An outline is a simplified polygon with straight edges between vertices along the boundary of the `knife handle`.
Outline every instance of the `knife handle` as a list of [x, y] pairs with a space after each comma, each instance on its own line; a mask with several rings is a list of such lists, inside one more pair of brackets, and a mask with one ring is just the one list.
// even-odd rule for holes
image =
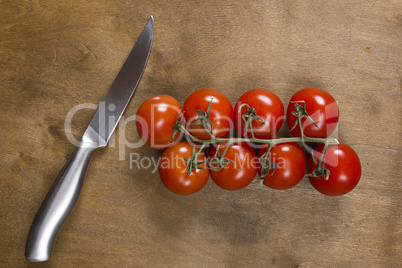
[[67, 163], [61, 171], [45, 198], [34, 219], [28, 237], [25, 252], [25, 257], [28, 261], [35, 262], [39, 262], [49, 260], [52, 253], [57, 235], [63, 224], [71, 213], [78, 199], [83, 183], [85, 175], [92, 153], [96, 148], [92, 147], [78, 146]]

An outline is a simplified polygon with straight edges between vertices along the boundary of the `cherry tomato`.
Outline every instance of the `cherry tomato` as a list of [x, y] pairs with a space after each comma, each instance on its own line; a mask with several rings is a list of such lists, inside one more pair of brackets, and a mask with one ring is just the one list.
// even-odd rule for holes
[[[196, 122], [199, 118], [198, 110], [206, 112], [212, 100], [212, 102], [208, 119], [211, 123], [212, 133], [215, 137], [222, 138], [227, 136], [231, 127], [233, 119], [233, 108], [228, 98], [220, 92], [212, 89], [201, 89], [194, 92], [188, 97], [184, 103], [183, 108], [185, 119], [188, 124], [189, 125]], [[205, 129], [200, 125], [188, 126], [189, 133], [202, 140], [209, 140], [211, 137]]]
[[324, 90], [316, 88], [305, 88], [295, 93], [290, 100], [287, 110], [287, 124], [293, 136], [297, 137], [301, 137], [300, 127], [297, 123], [297, 116], [293, 114], [295, 111], [295, 105], [302, 109], [303, 105], [307, 115], [301, 118], [301, 123], [304, 135], [308, 137], [326, 138], [334, 131], [337, 125], [339, 117], [339, 108], [334, 98]]
[[[272, 164], [276, 164], [276, 169], [273, 167], [269, 169], [268, 174], [264, 177], [263, 184], [271, 188], [279, 190], [283, 190], [291, 188], [298, 184], [301, 181], [305, 174], [306, 168], [306, 158], [303, 150], [297, 143], [291, 142], [289, 143], [283, 143], [275, 145], [272, 147], [268, 155], [268, 159]], [[270, 145], [266, 144], [258, 150], [258, 156], [259, 158], [268, 152], [267, 151]], [[261, 177], [261, 164], [258, 173]]]
[[234, 110], [234, 124], [238, 133], [243, 137], [247, 138], [251, 138], [251, 130], [244, 121], [243, 119], [248, 110], [247, 106], [243, 106], [239, 112], [239, 108], [244, 104], [247, 104], [251, 109], [255, 109], [255, 114], [264, 121], [264, 125], [260, 120], [252, 120], [252, 130], [256, 138], [263, 139], [269, 139], [274, 137], [279, 130], [284, 120], [284, 108], [280, 99], [273, 93], [265, 89], [253, 89], [243, 94], [236, 103]]
[[[361, 166], [359, 158], [355, 151], [351, 147], [341, 142], [339, 145], [329, 145], [324, 154], [324, 168], [330, 171], [329, 176], [327, 181], [324, 176], [317, 176], [319, 177], [309, 176], [310, 182], [314, 188], [324, 195], [333, 196], [338, 196], [346, 194], [356, 187], [361, 177]], [[313, 155], [309, 158], [308, 165], [308, 171], [311, 175], [317, 168], [317, 166], [313, 160], [313, 156], [318, 164], [325, 144], [321, 144], [313, 151]]]
[[[185, 157], [191, 160], [193, 148], [188, 142], [181, 141], [165, 150], [162, 154], [159, 164], [159, 172], [162, 182], [168, 189], [174, 193], [182, 195], [188, 195], [196, 193], [204, 187], [208, 181], [209, 175], [206, 163], [206, 154], [202, 150], [197, 158], [197, 162], [205, 162], [198, 167], [200, 168], [192, 169], [189, 175], [187, 171], [189, 164], [185, 161]], [[199, 149], [195, 149], [195, 153], [199, 153]]]
[[[250, 184], [256, 176], [257, 172], [258, 160], [251, 146], [246, 143], [234, 143], [227, 149], [228, 143], [219, 143], [219, 154], [221, 157], [226, 149], [227, 150], [222, 159], [227, 163], [222, 169], [215, 171], [211, 169], [209, 170], [212, 180], [220, 187], [226, 190], [238, 190], [243, 188]], [[216, 168], [219, 167], [210, 161], [216, 156], [217, 150], [217, 145], [214, 145], [209, 152], [209, 159], [212, 167]]]
[[136, 119], [136, 125], [139, 136], [150, 146], [157, 149], [162, 149], [172, 145], [174, 141], [178, 140], [182, 136], [180, 131], [175, 134], [175, 139], [172, 138], [175, 122], [181, 111], [181, 107], [178, 101], [173, 97], [166, 95], [159, 95], [150, 98], [144, 101], [137, 110]]

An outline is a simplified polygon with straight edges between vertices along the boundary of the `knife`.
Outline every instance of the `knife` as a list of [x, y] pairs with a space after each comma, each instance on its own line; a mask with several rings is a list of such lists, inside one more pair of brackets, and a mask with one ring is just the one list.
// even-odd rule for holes
[[153, 38], [154, 24], [153, 17], [151, 16], [130, 53], [89, 125], [84, 133], [80, 142], [69, 160], [61, 171], [45, 198], [36, 215], [33, 221], [28, 235], [25, 253], [25, 257], [28, 261], [35, 262], [39, 262], [49, 260], [52, 253], [56, 238], [63, 224], [71, 213], [78, 199], [83, 183], [85, 175], [91, 156], [95, 149], [106, 146], [138, 84], [146, 65], [149, 56]]

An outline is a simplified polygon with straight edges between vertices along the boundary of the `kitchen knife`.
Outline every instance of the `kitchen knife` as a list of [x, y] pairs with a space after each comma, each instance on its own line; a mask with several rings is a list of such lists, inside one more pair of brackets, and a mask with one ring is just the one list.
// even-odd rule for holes
[[135, 90], [145, 68], [149, 55], [153, 38], [154, 22], [151, 16], [116, 78], [89, 125], [83, 135], [82, 139], [69, 160], [60, 173], [45, 198], [34, 219], [28, 236], [25, 253], [26, 259], [33, 262], [39, 262], [49, 260], [51, 256], [56, 238], [63, 224], [71, 213], [78, 199], [83, 183], [86, 171], [92, 154], [95, 149], [106, 146], [124, 111]]

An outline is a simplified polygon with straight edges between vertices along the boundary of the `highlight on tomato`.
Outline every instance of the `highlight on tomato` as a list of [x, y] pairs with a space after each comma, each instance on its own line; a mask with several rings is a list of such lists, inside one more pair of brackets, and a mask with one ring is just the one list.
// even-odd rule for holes
[[[308, 137], [325, 138], [329, 137], [336, 128], [339, 118], [339, 108], [334, 98], [327, 92], [321, 89], [315, 88], [307, 88], [300, 90], [293, 95], [290, 100], [287, 108], [286, 119], [288, 127], [294, 137], [301, 137], [301, 128], [303, 130], [304, 135]], [[300, 117], [300, 121], [299, 123], [298, 117]]]
[[269, 150], [268, 156], [266, 156], [269, 146], [268, 144], [264, 144], [264, 146], [259, 149], [258, 154], [260, 161], [262, 161], [258, 170], [259, 177], [263, 176], [263, 184], [273, 189], [282, 190], [289, 189], [297, 185], [304, 177], [306, 170], [306, 158], [303, 150], [296, 142], [290, 142], [288, 143], [283, 143], [275, 145]]
[[284, 108], [282, 102], [275, 94], [268, 90], [264, 89], [253, 89], [243, 94], [238, 100], [234, 109], [234, 124], [239, 135], [245, 138], [251, 138], [253, 133], [255, 138], [262, 139], [269, 139], [274, 137], [281, 127], [284, 119]]
[[221, 143], [218, 145], [214, 145], [209, 151], [209, 171], [212, 179], [215, 183], [217, 185], [223, 189], [228, 190], [239, 190], [249, 185], [254, 179], [257, 173], [258, 161], [254, 151], [249, 144], [242, 142], [244, 143], [234, 143], [230, 145], [227, 143]]
[[175, 98], [167, 95], [157, 95], [146, 100], [141, 104], [137, 111], [136, 118], [136, 123], [137, 131], [142, 140], [146, 142], [146, 144], [155, 149], [162, 149], [171, 146], [181, 138], [183, 134], [180, 132], [176, 132], [173, 139], [175, 121], [181, 113], [181, 106]]
[[233, 120], [233, 108], [231, 102], [225, 95], [218, 91], [213, 89], [201, 89], [192, 93], [185, 101], [183, 107], [184, 114], [187, 124], [189, 133], [199, 139], [203, 140], [207, 140], [211, 139], [211, 134], [219, 139], [225, 137], [229, 134]]
[[[308, 170], [310, 182], [314, 188], [324, 195], [333, 196], [338, 196], [346, 194], [355, 188], [360, 180], [361, 174], [361, 164], [358, 156], [352, 148], [346, 144], [342, 143], [338, 145], [328, 145], [322, 158], [322, 152], [325, 146], [324, 144], [319, 145], [313, 152], [308, 162]], [[320, 163], [320, 159], [322, 159], [321, 166]]]
[[[188, 143], [184, 141], [180, 141], [167, 149], [163, 152], [160, 159], [158, 168], [161, 180], [166, 187], [172, 192], [181, 195], [188, 195], [193, 194], [201, 190], [207, 183], [209, 176], [206, 162], [207, 158], [205, 152], [198, 149], [192, 146]], [[193, 159], [195, 155], [198, 155], [197, 159]]]

